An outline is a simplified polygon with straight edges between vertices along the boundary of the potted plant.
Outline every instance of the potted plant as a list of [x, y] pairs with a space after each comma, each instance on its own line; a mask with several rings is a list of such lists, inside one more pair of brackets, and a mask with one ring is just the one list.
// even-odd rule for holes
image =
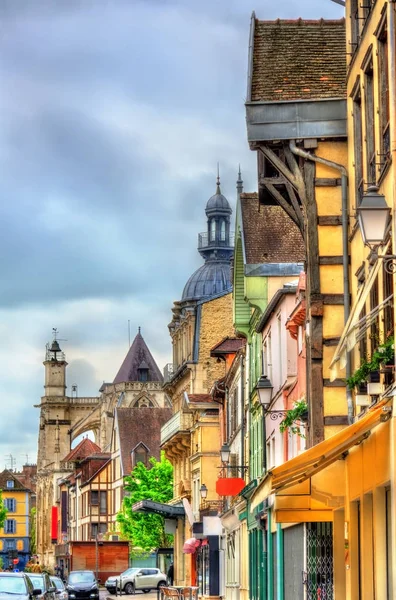
[[304, 397], [295, 403], [292, 409], [288, 410], [285, 416], [281, 422], [279, 428], [283, 434], [288, 428], [291, 432], [291, 433], [299, 435], [301, 437], [306, 437], [301, 431], [301, 424], [308, 421], [308, 407]]

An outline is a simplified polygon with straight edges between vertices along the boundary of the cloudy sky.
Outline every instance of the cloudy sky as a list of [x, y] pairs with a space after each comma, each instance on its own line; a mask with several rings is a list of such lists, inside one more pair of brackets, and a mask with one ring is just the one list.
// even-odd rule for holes
[[34, 408], [43, 392], [44, 350], [56, 326], [68, 359], [68, 385], [78, 383], [79, 395], [96, 395], [103, 380], [112, 381], [128, 349], [128, 319], [134, 336], [139, 326], [161, 369], [170, 359], [170, 341], [167, 328], [173, 300], [179, 299], [186, 279], [202, 262], [196, 250], [197, 233], [205, 229], [204, 205], [215, 190], [216, 162], [220, 162], [222, 189], [234, 207], [237, 166], [240, 162], [246, 191], [255, 191], [255, 158], [246, 143], [244, 112], [249, 25], [253, 8], [260, 19], [291, 18], [342, 18], [343, 8], [327, 0], [261, 0], [251, 4], [246, 0], [11, 0], [2, 0], [0, 7], [0, 243], [1, 257], [0, 312], [0, 467], [10, 466], [10, 453], [19, 468], [24, 461], [36, 462], [39, 409]]

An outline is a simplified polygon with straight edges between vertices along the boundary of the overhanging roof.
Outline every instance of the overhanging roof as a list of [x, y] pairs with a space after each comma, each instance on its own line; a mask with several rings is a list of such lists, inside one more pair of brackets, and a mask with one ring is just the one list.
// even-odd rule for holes
[[272, 494], [304, 482], [333, 463], [352, 447], [363, 441], [373, 428], [381, 422], [381, 416], [385, 414], [383, 410], [384, 406], [390, 399], [385, 399], [379, 403], [356, 422], [340, 431], [326, 440], [314, 446], [306, 451], [269, 472], [252, 497], [251, 506], [251, 511]]
[[246, 102], [247, 135], [249, 143], [268, 141], [313, 138], [341, 138], [347, 136], [347, 115], [346, 100], [337, 98], [324, 100], [303, 100], [276, 102]]
[[184, 507], [170, 505], [149, 500], [142, 500], [132, 505], [132, 512], [141, 512], [158, 514], [166, 518], [171, 519], [175, 519], [180, 518], [185, 516], [185, 511]]

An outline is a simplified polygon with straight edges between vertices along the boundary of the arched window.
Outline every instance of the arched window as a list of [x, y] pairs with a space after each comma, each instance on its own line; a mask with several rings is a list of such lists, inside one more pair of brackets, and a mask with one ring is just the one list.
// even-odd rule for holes
[[216, 223], [215, 219], [212, 219], [210, 225], [210, 241], [215, 241], [216, 237]]
[[226, 224], [224, 219], [221, 220], [220, 231], [220, 241], [225, 241], [226, 239]]

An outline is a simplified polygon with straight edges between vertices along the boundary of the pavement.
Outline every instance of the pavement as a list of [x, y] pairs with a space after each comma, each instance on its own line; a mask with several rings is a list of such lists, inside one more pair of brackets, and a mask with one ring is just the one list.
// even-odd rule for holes
[[[157, 590], [152, 590], [151, 592], [145, 593], [138, 589], [132, 597], [136, 595], [136, 600], [157, 600]], [[100, 600], [120, 600], [120, 596], [113, 595], [109, 594], [105, 588], [100, 590]], [[123, 600], [127, 600], [132, 598], [130, 596], [126, 595], [123, 592]]]

